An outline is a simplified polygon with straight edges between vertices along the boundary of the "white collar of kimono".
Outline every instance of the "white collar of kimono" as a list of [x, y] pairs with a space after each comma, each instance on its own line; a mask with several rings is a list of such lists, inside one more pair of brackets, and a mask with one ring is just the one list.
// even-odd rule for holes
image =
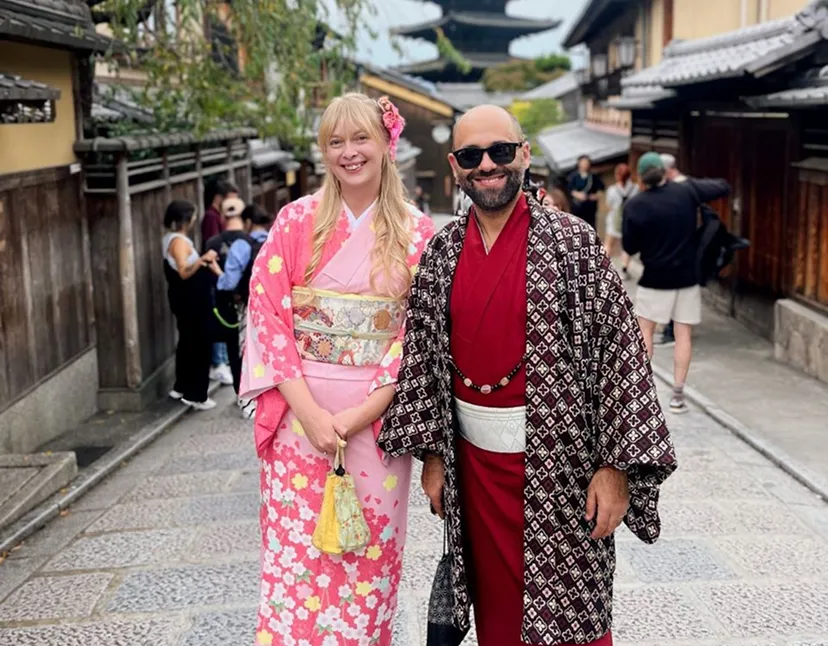
[[377, 203], [376, 199], [357, 217], [350, 208], [343, 200], [343, 208], [348, 218], [350, 227], [352, 230], [356, 228], [359, 223], [373, 210]]

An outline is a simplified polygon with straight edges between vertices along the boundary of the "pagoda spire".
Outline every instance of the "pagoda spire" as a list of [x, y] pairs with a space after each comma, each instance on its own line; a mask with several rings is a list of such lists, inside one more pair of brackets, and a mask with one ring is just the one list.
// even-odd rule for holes
[[435, 44], [438, 39], [438, 29], [442, 31], [452, 44], [471, 65], [471, 72], [464, 75], [449, 61], [442, 58], [399, 67], [403, 72], [420, 76], [430, 81], [439, 82], [478, 81], [487, 68], [509, 60], [509, 48], [512, 41], [519, 37], [558, 28], [561, 21], [557, 19], [539, 19], [513, 16], [506, 14], [505, 10], [509, 0], [434, 0], [444, 10], [441, 17], [417, 24], [395, 28], [391, 32], [396, 35], [424, 40]]

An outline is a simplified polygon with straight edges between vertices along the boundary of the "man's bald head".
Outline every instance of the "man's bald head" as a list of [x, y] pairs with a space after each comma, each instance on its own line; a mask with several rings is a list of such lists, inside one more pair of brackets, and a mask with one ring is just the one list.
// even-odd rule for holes
[[470, 145], [482, 145], [476, 141], [463, 142], [469, 138], [478, 139], [475, 135], [488, 134], [496, 138], [492, 140], [522, 142], [524, 138], [522, 129], [516, 117], [502, 107], [487, 104], [474, 107], [465, 113], [456, 121], [453, 131], [453, 141], [455, 149]]

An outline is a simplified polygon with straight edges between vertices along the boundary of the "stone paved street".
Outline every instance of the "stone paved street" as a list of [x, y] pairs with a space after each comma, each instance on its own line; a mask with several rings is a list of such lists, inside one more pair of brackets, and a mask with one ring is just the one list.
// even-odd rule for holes
[[[257, 521], [257, 466], [248, 425], [239, 420], [226, 391], [219, 398], [225, 404], [211, 413], [189, 416], [71, 510], [28, 541], [0, 565], [0, 646], [250, 646], [256, 605], [258, 544]], [[696, 410], [671, 421], [682, 467], [663, 490], [664, 533], [659, 545], [647, 547], [621, 531], [618, 548], [616, 632], [618, 646], [828, 646], [828, 506]], [[412, 499], [409, 539], [395, 646], [423, 645], [427, 595], [440, 548], [440, 525], [429, 515], [425, 499], [415, 487]]]

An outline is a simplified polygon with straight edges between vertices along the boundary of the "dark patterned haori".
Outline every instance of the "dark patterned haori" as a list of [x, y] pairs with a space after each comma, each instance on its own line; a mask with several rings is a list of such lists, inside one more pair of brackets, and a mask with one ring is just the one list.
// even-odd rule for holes
[[[602, 637], [611, 627], [615, 547], [613, 537], [596, 541], [590, 538], [591, 526], [585, 519], [586, 492], [595, 470], [608, 465], [628, 473], [631, 505], [624, 521], [634, 534], [651, 544], [661, 533], [657, 505], [660, 485], [676, 468], [675, 455], [655, 388], [641, 333], [623, 285], [590, 226], [568, 214], [544, 209], [528, 195], [531, 214], [527, 259], [526, 401], [527, 413], [524, 554], [524, 601], [521, 640], [531, 644], [589, 643]], [[396, 397], [387, 415], [379, 443], [390, 455], [434, 453], [442, 454], [446, 467], [445, 497], [456, 625], [468, 627], [470, 602], [465, 571], [459, 502], [452, 382], [449, 360], [449, 305], [452, 280], [465, 237], [468, 214], [439, 232], [423, 255], [410, 297], [404, 351]]]

